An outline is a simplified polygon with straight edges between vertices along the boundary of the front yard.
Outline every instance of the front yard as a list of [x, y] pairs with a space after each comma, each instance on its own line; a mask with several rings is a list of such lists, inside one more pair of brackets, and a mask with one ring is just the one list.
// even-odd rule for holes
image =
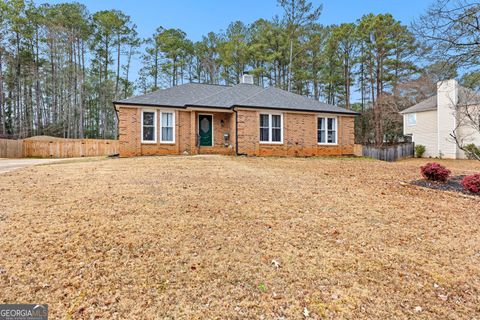
[[[415, 159], [392, 163], [361, 159], [328, 159], [242, 158], [211, 156], [190, 157], [151, 157], [63, 163], [32, 167], [0, 174], [0, 303], [49, 303], [50, 318], [161, 319], [294, 319], [317, 318], [382, 319], [393, 318], [472, 319], [480, 316], [480, 199], [459, 194], [422, 188], [404, 182], [419, 178], [419, 166], [428, 161]], [[480, 172], [480, 163], [469, 161], [440, 161], [457, 174]]]

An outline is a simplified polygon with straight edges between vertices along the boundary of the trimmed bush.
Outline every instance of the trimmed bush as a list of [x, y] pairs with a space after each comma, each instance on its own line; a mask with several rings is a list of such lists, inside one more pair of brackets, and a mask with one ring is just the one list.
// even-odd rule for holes
[[445, 167], [438, 163], [432, 162], [434, 163], [428, 163], [424, 166], [421, 167], [421, 173], [423, 177], [429, 180], [434, 181], [439, 181], [443, 182], [447, 181], [447, 180], [451, 173], [452, 172]]
[[426, 151], [426, 147], [423, 145], [422, 145], [418, 144], [420, 145], [415, 145], [415, 155], [417, 158], [421, 158], [425, 152]]
[[461, 182], [461, 184], [465, 190], [469, 191], [472, 193], [476, 194], [480, 194], [480, 173], [479, 173], [464, 177]]

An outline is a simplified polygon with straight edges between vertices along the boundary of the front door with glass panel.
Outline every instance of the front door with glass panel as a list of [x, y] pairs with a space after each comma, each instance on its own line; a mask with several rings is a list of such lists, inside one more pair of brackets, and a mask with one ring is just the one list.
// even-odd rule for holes
[[198, 121], [199, 125], [199, 145], [202, 146], [212, 146], [213, 144], [212, 120], [212, 115], [199, 115]]

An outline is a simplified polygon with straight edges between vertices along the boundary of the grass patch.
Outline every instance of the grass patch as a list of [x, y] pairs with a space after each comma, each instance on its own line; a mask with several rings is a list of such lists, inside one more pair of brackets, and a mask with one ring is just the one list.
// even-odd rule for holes
[[[423, 159], [413, 159], [390, 163], [360, 158], [263, 158], [210, 156], [206, 157], [151, 157], [124, 159], [86, 158], [51, 164], [0, 175], [1, 232], [0, 243], [0, 302], [37, 301], [49, 304], [51, 318], [91, 319], [96, 318], [139, 318], [218, 319], [303, 318], [348, 319], [420, 318], [425, 319], [470, 318], [479, 312], [480, 234], [478, 200], [440, 191], [415, 187], [403, 182], [418, 179]], [[440, 160], [457, 176], [480, 171], [479, 162]]]

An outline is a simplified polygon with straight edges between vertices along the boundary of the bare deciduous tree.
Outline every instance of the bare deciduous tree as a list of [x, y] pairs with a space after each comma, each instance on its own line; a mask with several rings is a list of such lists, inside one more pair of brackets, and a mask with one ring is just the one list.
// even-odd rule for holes
[[430, 55], [433, 59], [441, 62], [445, 68], [449, 68], [452, 64], [458, 67], [478, 69], [480, 53], [480, 1], [454, 0], [438, 0], [428, 8], [427, 12], [413, 23], [412, 27], [418, 38], [423, 40], [426, 45], [431, 48]]
[[457, 147], [465, 153], [468, 158], [473, 159], [480, 160], [480, 147], [475, 144], [480, 138], [480, 94], [466, 88], [460, 87], [459, 90], [459, 100], [457, 104], [452, 103], [453, 107], [452, 113], [455, 115], [455, 125], [454, 129], [450, 135], [451, 139], [456, 143]]

